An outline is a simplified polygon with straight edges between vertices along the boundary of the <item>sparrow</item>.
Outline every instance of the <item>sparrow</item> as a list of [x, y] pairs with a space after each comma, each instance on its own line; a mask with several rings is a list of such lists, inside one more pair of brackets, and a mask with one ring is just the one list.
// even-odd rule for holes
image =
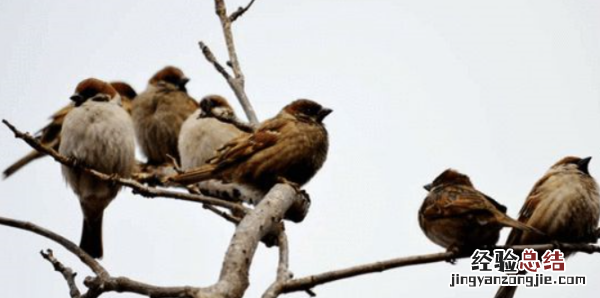
[[[518, 220], [543, 232], [543, 235], [517, 230], [512, 230], [505, 245], [517, 245], [540, 244], [555, 242], [575, 243], [588, 242], [595, 243], [597, 239], [595, 232], [599, 222], [600, 214], [600, 197], [597, 183], [590, 174], [588, 168], [591, 157], [583, 158], [569, 156], [560, 160], [549, 169], [542, 178], [535, 183], [520, 211]], [[500, 287], [495, 297], [500, 298], [508, 298], [514, 296], [517, 287]]]
[[418, 213], [420, 227], [428, 238], [435, 243], [445, 248], [449, 251], [468, 253], [477, 248], [485, 246], [495, 245], [499, 238], [500, 230], [507, 226], [535, 233], [535, 229], [513, 219], [506, 215], [507, 208], [475, 188], [468, 176], [452, 169], [448, 169], [443, 172], [430, 184], [424, 186], [428, 193]]
[[[131, 118], [119, 104], [120, 96], [110, 84], [94, 78], [89, 78], [79, 83], [71, 97], [73, 108], [66, 116], [62, 126], [59, 153], [64, 156], [73, 160], [77, 163], [106, 174], [115, 174], [121, 177], [130, 177], [135, 165], [135, 134]], [[80, 247], [95, 259], [103, 256], [102, 237], [102, 222], [104, 210], [115, 197], [120, 189], [120, 186], [110, 182], [100, 180], [75, 168], [62, 166], [62, 172], [65, 179], [79, 199], [83, 215], [83, 226]]]
[[170, 162], [169, 155], [179, 161], [178, 138], [182, 124], [188, 117], [198, 109], [198, 104], [193, 98], [189, 96], [185, 87], [189, 80], [180, 69], [172, 66], [167, 66], [155, 74], [149, 81], [147, 89], [136, 97], [133, 102], [132, 113], [137, 139], [142, 151], [147, 158], [150, 165], [159, 165]]
[[114, 81], [109, 84], [118, 92], [121, 97], [121, 105], [130, 115], [132, 111], [132, 104], [133, 100], [137, 97], [137, 92], [128, 84], [124, 82], [120, 81]]
[[[50, 123], [36, 133], [35, 137], [41, 144], [54, 150], [58, 150], [60, 142], [62, 125], [67, 114], [73, 109], [74, 105], [70, 103], [59, 110], [50, 117]], [[135, 98], [136, 93], [132, 87], [126, 83], [122, 82], [112, 82], [110, 83], [121, 96], [121, 103], [124, 109], [129, 113], [131, 113], [131, 101]], [[3, 171], [4, 180], [13, 174], [29, 163], [46, 155], [35, 150], [33, 150]]]
[[191, 184], [210, 179], [216, 179], [248, 186], [265, 193], [278, 182], [287, 181], [299, 187], [308, 182], [322, 166], [326, 160], [328, 148], [328, 134], [322, 120], [333, 111], [311, 100], [299, 99], [285, 106], [278, 115], [260, 124], [255, 132], [235, 138], [217, 150], [217, 154], [204, 165], [181, 174], [171, 177], [172, 181], [184, 184]]
[[236, 118], [235, 113], [225, 98], [218, 95], [210, 95], [203, 98], [200, 103], [200, 109], [190, 115], [182, 125], [178, 141], [178, 149], [181, 160], [181, 170], [188, 170], [204, 165], [206, 161], [214, 156], [219, 148], [231, 140], [245, 133], [229, 123], [225, 123], [210, 115], [219, 115], [220, 118]]

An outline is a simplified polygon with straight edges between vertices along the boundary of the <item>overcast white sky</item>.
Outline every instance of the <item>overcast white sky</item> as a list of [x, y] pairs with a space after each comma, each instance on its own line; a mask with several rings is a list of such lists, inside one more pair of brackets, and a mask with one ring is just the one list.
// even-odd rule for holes
[[[299, 97], [310, 98], [336, 110], [326, 121], [331, 136], [329, 157], [324, 167], [306, 187], [314, 203], [307, 219], [301, 225], [288, 224], [292, 271], [298, 276], [389, 258], [442, 251], [422, 234], [417, 222], [417, 211], [426, 193], [421, 187], [449, 166], [469, 174], [478, 188], [508, 206], [510, 215], [515, 216], [532, 185], [556, 161], [566, 155], [593, 156], [591, 175], [600, 176], [600, 1], [410, 1], [258, 0], [252, 10], [234, 25], [238, 51], [247, 80], [247, 92], [262, 120], [275, 114], [282, 106]], [[0, 116], [33, 133], [46, 124], [47, 117], [66, 103], [77, 82], [92, 75], [105, 80], [124, 79], [141, 92], [152, 73], [168, 64], [180, 66], [192, 80], [188, 89], [196, 99], [213, 92], [235, 99], [222, 77], [205, 61], [196, 44], [204, 40], [223, 62], [226, 58], [221, 30], [211, 1], [28, 1], [0, 1]], [[104, 222], [105, 258], [101, 261], [113, 275], [124, 275], [157, 285], [208, 285], [216, 281], [224, 253], [233, 231], [232, 225], [202, 209], [200, 205], [159, 199], [149, 201], [132, 195], [127, 189], [108, 208]], [[36, 162], [0, 184], [0, 215], [35, 222], [79, 242], [81, 218], [78, 202], [61, 177], [59, 165], [48, 159]], [[52, 247], [59, 258], [78, 272], [79, 282], [90, 273], [71, 255], [53, 243], [32, 234], [0, 226], [0, 295], [4, 297], [68, 297], [65, 282], [37, 252]], [[470, 274], [469, 262], [463, 259], [455, 266], [443, 263], [404, 268], [316, 287], [318, 297], [369, 297], [392, 298], [417, 295], [443, 297], [492, 297], [496, 287], [474, 289], [448, 288], [451, 272]], [[588, 275], [588, 286], [518, 289], [519, 297], [590, 297], [600, 291], [600, 257], [578, 254], [567, 262], [568, 274]], [[278, 251], [261, 246], [254, 261], [248, 297], [258, 297], [274, 277]], [[30, 149], [0, 127], [1, 146], [0, 165], [3, 169]], [[246, 1], [228, 1], [230, 11]], [[307, 297], [304, 292], [289, 297]]]

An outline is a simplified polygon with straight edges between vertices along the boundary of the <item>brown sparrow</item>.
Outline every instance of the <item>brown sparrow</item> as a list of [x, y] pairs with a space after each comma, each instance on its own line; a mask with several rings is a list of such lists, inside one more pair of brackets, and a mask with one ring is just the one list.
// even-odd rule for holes
[[[79, 83], [71, 99], [74, 103], [74, 107], [64, 118], [59, 149], [60, 154], [74, 160], [78, 163], [106, 174], [116, 174], [122, 177], [127, 177], [131, 174], [135, 164], [135, 134], [131, 117], [119, 106], [120, 96], [111, 85], [98, 79], [90, 78]], [[108, 182], [102, 181], [76, 168], [62, 166], [62, 172], [67, 182], [79, 198], [84, 218], [80, 247], [95, 259], [103, 256], [102, 239], [102, 221], [104, 210], [116, 196], [121, 186]]]
[[143, 93], [139, 94], [133, 102], [132, 118], [135, 126], [137, 139], [142, 151], [148, 157], [148, 164], [158, 165], [170, 162], [169, 156], [179, 159], [178, 146], [178, 138], [182, 124], [198, 107], [196, 101], [188, 95], [185, 87], [189, 80], [179, 68], [167, 66], [155, 74], [149, 81], [148, 87]]
[[[61, 131], [65, 116], [74, 108], [72, 103], [65, 106], [50, 117], [51, 120], [49, 124], [36, 133], [36, 139], [44, 146], [57, 150], [59, 149]], [[131, 112], [131, 101], [136, 95], [134, 89], [126, 83], [122, 82], [112, 82], [111, 84], [121, 96], [121, 103], [124, 109], [130, 114]], [[3, 174], [5, 179], [13, 174], [32, 161], [44, 156], [46, 155], [35, 150], [32, 151], [20, 159], [4, 170]]]
[[112, 81], [114, 82], [110, 82], [110, 85], [118, 92], [121, 97], [121, 105], [130, 115], [132, 111], [132, 102], [137, 96], [137, 92], [128, 84], [124, 82], [120, 81]]
[[[563, 242], [570, 243], [591, 242], [595, 243], [597, 239], [595, 233], [600, 217], [600, 197], [597, 183], [587, 170], [591, 157], [582, 159], [577, 157], [565, 157], [552, 166], [541, 179], [537, 181], [528, 196], [519, 214], [519, 221], [527, 224], [543, 232], [543, 235], [517, 230], [512, 230], [505, 244], [512, 245], [542, 244], [553, 242]], [[501, 287], [495, 297], [500, 298], [506, 298], [513, 297], [517, 287]]]
[[216, 179], [250, 186], [258, 190], [265, 192], [277, 183], [285, 180], [301, 186], [308, 182], [322, 166], [326, 159], [328, 148], [328, 138], [327, 131], [322, 122], [332, 111], [311, 100], [301, 99], [286, 105], [277, 116], [262, 123], [254, 133], [241, 136], [229, 142], [218, 150], [217, 155], [202, 166], [171, 178], [175, 182], [189, 184], [211, 179]]
[[243, 134], [244, 133], [230, 123], [225, 123], [210, 115], [218, 115], [225, 118], [234, 118], [235, 114], [232, 108], [228, 103], [226, 99], [218, 95], [211, 95], [203, 98], [200, 103], [200, 109], [189, 116], [182, 126], [178, 142], [178, 147], [181, 160], [181, 169], [187, 170], [204, 165], [208, 159], [212, 158], [216, 154], [216, 150], [229, 141]]
[[435, 243], [451, 251], [456, 251], [464, 253], [468, 253], [477, 248], [490, 245], [495, 245], [499, 238], [500, 231], [503, 227], [508, 226], [522, 230], [535, 232], [532, 228], [507, 216], [505, 207], [490, 197], [475, 189], [468, 176], [451, 169], [443, 171], [431, 184], [426, 185], [425, 189], [429, 192], [419, 211], [419, 223], [426, 236]]

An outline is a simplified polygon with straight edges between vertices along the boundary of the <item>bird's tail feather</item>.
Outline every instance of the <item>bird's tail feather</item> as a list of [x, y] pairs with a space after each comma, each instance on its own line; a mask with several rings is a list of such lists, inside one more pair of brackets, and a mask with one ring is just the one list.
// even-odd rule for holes
[[87, 252], [91, 257], [96, 258], [101, 258], [103, 255], [102, 230], [102, 215], [97, 219], [89, 221], [84, 219], [81, 239], [80, 244], [80, 248]]
[[546, 235], [543, 232], [522, 222], [513, 219], [503, 214], [502, 215], [499, 220], [499, 222], [507, 226], [511, 227], [524, 231], [534, 233], [541, 235]]
[[213, 172], [215, 168], [213, 164], [208, 164], [195, 169], [193, 169], [184, 173], [173, 176], [168, 180], [182, 184], [189, 184], [196, 183], [207, 180], [213, 178]]
[[29, 153], [14, 163], [3, 171], [4, 180], [32, 161], [42, 157], [46, 155], [34, 150]]
[[501, 286], [498, 290], [494, 298], [510, 298], [514, 297], [517, 287], [515, 286]]

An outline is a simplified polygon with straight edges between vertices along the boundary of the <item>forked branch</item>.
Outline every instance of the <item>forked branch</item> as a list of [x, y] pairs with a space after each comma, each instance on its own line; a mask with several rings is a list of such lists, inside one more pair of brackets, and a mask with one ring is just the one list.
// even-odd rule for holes
[[217, 70], [226, 80], [234, 92], [246, 115], [251, 124], [258, 124], [258, 119], [245, 91], [245, 78], [240, 66], [240, 63], [237, 54], [231, 28], [232, 22], [244, 13], [250, 8], [254, 1], [251, 1], [247, 7], [239, 9], [230, 16], [228, 16], [224, 0], [215, 0], [215, 9], [221, 23], [229, 57], [229, 64], [233, 71], [233, 76], [219, 63], [206, 44], [201, 41], [199, 44], [202, 51], [205, 57]]

